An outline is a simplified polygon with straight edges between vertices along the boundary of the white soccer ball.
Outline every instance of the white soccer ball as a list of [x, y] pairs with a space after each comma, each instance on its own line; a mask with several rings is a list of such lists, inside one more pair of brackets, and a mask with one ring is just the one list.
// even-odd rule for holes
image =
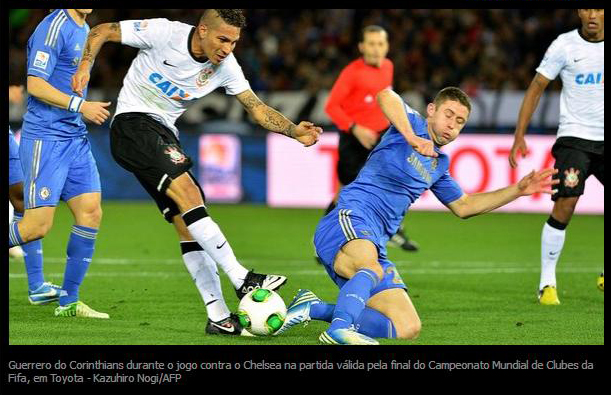
[[240, 322], [245, 329], [253, 335], [262, 336], [267, 336], [272, 335], [281, 328], [285, 320], [287, 311], [285, 303], [280, 295], [269, 289], [260, 288], [252, 291], [245, 295], [241, 300], [238, 307], [238, 315]]

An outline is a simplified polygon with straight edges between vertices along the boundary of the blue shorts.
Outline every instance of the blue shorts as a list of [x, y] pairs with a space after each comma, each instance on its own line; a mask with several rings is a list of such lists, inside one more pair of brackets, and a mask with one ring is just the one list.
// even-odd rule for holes
[[43, 206], [56, 206], [60, 200], [68, 201], [72, 198], [85, 193], [101, 192], [100, 179], [95, 160], [91, 152], [90, 143], [85, 136], [67, 140], [41, 140], [22, 137], [20, 147], [20, 155], [25, 178], [24, 183], [24, 200], [25, 210]]
[[9, 186], [20, 183], [23, 183], [24, 179], [23, 173], [19, 157], [19, 146], [15, 139], [13, 133], [9, 130]]
[[321, 260], [328, 274], [337, 285], [341, 289], [348, 279], [338, 275], [333, 268], [335, 257], [344, 244], [355, 239], [367, 239], [376, 245], [378, 252], [378, 262], [382, 267], [384, 274], [382, 281], [372, 290], [372, 295], [376, 294], [387, 289], [400, 288], [407, 291], [407, 287], [401, 278], [394, 263], [387, 259], [385, 246], [388, 238], [379, 236], [367, 222], [365, 218], [352, 210], [336, 208], [319, 221], [314, 238], [314, 243], [317, 255]]

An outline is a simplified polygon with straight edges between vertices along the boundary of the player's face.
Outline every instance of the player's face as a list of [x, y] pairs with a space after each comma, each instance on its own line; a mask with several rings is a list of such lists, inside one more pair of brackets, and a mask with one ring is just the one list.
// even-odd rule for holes
[[380, 67], [388, 52], [389, 48], [387, 37], [387, 34], [384, 30], [379, 32], [369, 32], [365, 33], [363, 42], [359, 43], [359, 49], [363, 56], [366, 63], [373, 66]]
[[209, 27], [205, 25], [199, 25], [200, 44], [205, 53], [206, 57], [215, 65], [220, 64], [234, 49], [240, 37], [241, 28], [233, 26], [221, 21], [217, 26]]
[[596, 37], [600, 35], [604, 30], [604, 9], [579, 9], [578, 14], [581, 20], [583, 32], [589, 37]]
[[457, 101], [453, 100], [446, 100], [438, 106], [431, 102], [427, 107], [428, 122], [430, 127], [431, 137], [438, 146], [442, 146], [454, 141], [468, 120], [469, 112], [468, 108]]

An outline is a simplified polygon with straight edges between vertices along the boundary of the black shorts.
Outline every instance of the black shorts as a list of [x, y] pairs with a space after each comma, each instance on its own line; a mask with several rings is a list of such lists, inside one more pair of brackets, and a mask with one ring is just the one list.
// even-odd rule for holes
[[351, 133], [340, 132], [340, 137], [338, 150], [339, 156], [337, 166], [337, 170], [338, 178], [342, 185], [347, 185], [354, 181], [358, 175], [359, 172], [364, 165], [371, 151], [363, 146], [355, 136]]
[[561, 180], [557, 186], [558, 192], [552, 196], [552, 200], [556, 200], [561, 197], [577, 197], [583, 195], [586, 180], [590, 175], [594, 175], [604, 186], [604, 141], [594, 141], [571, 137], [559, 137], [552, 148], [552, 154], [556, 161], [554, 167], [559, 170], [557, 175], [552, 178]]
[[171, 223], [174, 216], [180, 213], [178, 207], [174, 201], [165, 194], [172, 180], [186, 172], [189, 174], [204, 196], [203, 191], [195, 178], [189, 171], [193, 164], [191, 158], [184, 153], [177, 138], [171, 130], [148, 115], [141, 113], [123, 113], [116, 116], [113, 120], [110, 131], [110, 146], [113, 157], [120, 166], [133, 173], [145, 189], [154, 200], [167, 221]]

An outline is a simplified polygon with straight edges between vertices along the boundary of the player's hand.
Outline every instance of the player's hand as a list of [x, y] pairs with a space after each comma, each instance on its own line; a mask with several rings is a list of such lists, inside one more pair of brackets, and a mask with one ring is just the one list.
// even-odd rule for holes
[[87, 120], [96, 124], [99, 125], [103, 124], [109, 116], [110, 112], [106, 109], [112, 102], [93, 102], [83, 101], [81, 106], [80, 111]]
[[425, 139], [414, 135], [407, 140], [408, 143], [415, 151], [424, 156], [433, 157], [438, 157], [438, 153], [434, 151], [435, 146], [432, 140]]
[[550, 188], [561, 181], [558, 179], [553, 179], [550, 177], [558, 173], [558, 169], [551, 168], [536, 172], [533, 170], [528, 175], [521, 179], [517, 185], [521, 196], [525, 196], [537, 193], [555, 194], [558, 190]]
[[379, 137], [377, 133], [370, 129], [355, 123], [352, 129], [352, 133], [357, 139], [366, 149], [370, 150], [374, 147], [377, 142]]
[[511, 168], [517, 168], [517, 155], [520, 153], [523, 159], [527, 155], [528, 151], [527, 145], [524, 137], [516, 136], [512, 147], [510, 153], [509, 157], [509, 161]]
[[87, 85], [90, 79], [90, 74], [88, 70], [79, 68], [76, 73], [72, 76], [71, 83], [71, 88], [78, 96], [83, 97], [83, 91]]
[[320, 134], [323, 132], [322, 128], [314, 125], [313, 123], [305, 121], [301, 121], [295, 128], [294, 134], [294, 138], [300, 142], [306, 147], [312, 146], [318, 142]]

